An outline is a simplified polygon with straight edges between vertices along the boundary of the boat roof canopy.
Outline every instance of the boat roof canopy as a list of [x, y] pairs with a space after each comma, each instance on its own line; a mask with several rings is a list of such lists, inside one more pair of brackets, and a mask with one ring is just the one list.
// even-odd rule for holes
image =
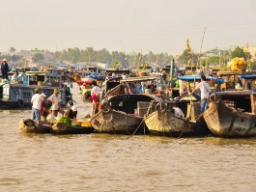
[[37, 71], [26, 71], [26, 75], [29, 76], [48, 76], [61, 77], [61, 75], [59, 74], [55, 74], [47, 72]]
[[147, 81], [151, 81], [156, 79], [156, 77], [152, 76], [143, 76], [141, 77], [130, 77], [125, 79], [121, 79], [120, 81], [121, 83], [128, 82], [136, 82]]
[[216, 92], [216, 94], [223, 96], [247, 96], [252, 95], [250, 94], [256, 95], [256, 92], [254, 91], [249, 90], [246, 90], [242, 91], [228, 91]]
[[[177, 78], [178, 80], [189, 81], [199, 81], [201, 80], [201, 76], [186, 75], [184, 76], [178, 76]], [[219, 83], [223, 84], [224, 83], [224, 79], [220, 78], [212, 77], [208, 76], [207, 78], [206, 76], [206, 81], [214, 80], [215, 83]]]
[[236, 75], [251, 75], [256, 73], [254, 72], [248, 72], [234, 71], [218, 71], [217, 74], [219, 76]]

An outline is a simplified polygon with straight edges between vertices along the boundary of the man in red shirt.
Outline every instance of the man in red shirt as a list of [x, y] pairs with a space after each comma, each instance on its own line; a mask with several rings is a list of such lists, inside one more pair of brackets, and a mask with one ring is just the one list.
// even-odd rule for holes
[[46, 96], [43, 92], [41, 95], [42, 99], [41, 106], [41, 114], [40, 112], [41, 116], [41, 121], [46, 121], [47, 115], [48, 117], [49, 111], [47, 109], [45, 101], [46, 97]]

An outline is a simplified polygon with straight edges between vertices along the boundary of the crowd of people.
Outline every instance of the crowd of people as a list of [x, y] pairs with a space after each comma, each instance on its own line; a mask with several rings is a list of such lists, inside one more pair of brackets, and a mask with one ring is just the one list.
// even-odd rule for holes
[[[39, 120], [46, 121], [48, 115], [51, 114], [51, 116], [56, 117], [58, 113], [65, 115], [74, 120], [77, 116], [77, 107], [73, 106], [65, 111], [61, 108], [61, 98], [59, 93], [59, 89], [55, 88], [53, 93], [48, 99], [44, 93], [40, 93], [37, 87], [34, 91], [34, 94], [31, 100], [32, 106], [32, 110], [31, 119], [35, 120]], [[205, 75], [201, 75], [201, 82], [197, 84], [197, 86], [191, 91], [188, 93], [193, 94], [195, 91], [200, 90], [201, 96], [201, 108], [200, 112], [203, 113], [205, 112], [208, 106], [208, 99], [211, 92], [209, 85], [206, 81]], [[85, 96], [87, 101], [93, 102], [93, 114], [95, 114], [101, 109], [100, 102], [102, 99], [103, 90], [97, 84], [95, 80], [91, 84], [91, 89], [89, 93]], [[146, 82], [143, 81], [139, 82], [132, 82], [126, 83], [127, 87], [128, 94], [136, 94], [145, 93], [145, 89], [151, 89], [152, 93], [156, 91], [156, 85], [153, 80]], [[185, 116], [181, 109], [177, 107], [173, 107], [171, 111], [174, 115], [179, 116], [177, 117], [185, 118]], [[50, 109], [47, 109], [46, 102], [52, 103]], [[220, 84], [217, 84], [216, 89], [221, 89]], [[14, 75], [16, 76], [19, 74], [15, 73]]]
[[[37, 120], [46, 121], [49, 114], [50, 115], [54, 117], [57, 117], [58, 113], [65, 115], [72, 119], [76, 119], [77, 117], [77, 107], [75, 106], [73, 106], [65, 111], [61, 108], [61, 98], [59, 94], [59, 92], [60, 92], [58, 88], [55, 88], [53, 93], [49, 98], [45, 98], [47, 97], [44, 92], [40, 94], [40, 92], [38, 88], [35, 88], [34, 90], [34, 94], [31, 99], [32, 109], [31, 119], [33, 120]], [[51, 105], [50, 109], [47, 109], [46, 102], [47, 101], [52, 104]]]

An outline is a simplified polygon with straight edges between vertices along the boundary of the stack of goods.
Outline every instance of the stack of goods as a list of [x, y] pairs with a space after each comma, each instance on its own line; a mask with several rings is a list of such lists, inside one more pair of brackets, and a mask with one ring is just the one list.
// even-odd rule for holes
[[79, 124], [79, 126], [84, 127], [92, 127], [91, 122], [90, 124], [90, 119], [92, 118], [82, 118], [84, 119], [80, 119], [75, 122], [77, 124]]
[[58, 123], [62, 123], [66, 125], [67, 126], [71, 126], [72, 122], [70, 118], [66, 116], [64, 116], [60, 117], [60, 119], [58, 121]]
[[228, 61], [228, 67], [230, 67], [232, 71], [243, 72], [246, 70], [247, 64], [247, 62], [243, 59], [245, 58], [241, 58], [235, 57], [237, 58], [233, 58], [229, 63]]
[[75, 81], [80, 80], [80, 78], [79, 74], [75, 74], [74, 73], [73, 78]]

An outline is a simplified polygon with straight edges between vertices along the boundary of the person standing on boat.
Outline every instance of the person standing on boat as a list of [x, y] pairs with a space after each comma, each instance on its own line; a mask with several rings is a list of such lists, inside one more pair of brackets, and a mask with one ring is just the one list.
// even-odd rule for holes
[[2, 78], [8, 80], [8, 75], [9, 67], [6, 59], [3, 59], [1, 64], [1, 68]]
[[45, 101], [46, 97], [46, 96], [43, 92], [41, 95], [42, 99], [41, 106], [41, 121], [46, 121], [47, 115], [48, 117], [49, 111], [47, 109]]
[[102, 95], [102, 90], [99, 86], [98, 88], [96, 81], [92, 81], [91, 97], [93, 101], [93, 107], [95, 114], [98, 112], [98, 106], [101, 98], [100, 97], [101, 93]]
[[42, 97], [41, 96], [39, 93], [39, 89], [35, 88], [34, 91], [35, 94], [33, 95], [31, 100], [32, 106], [32, 112], [31, 119], [34, 120], [40, 120], [41, 108]]
[[59, 95], [59, 90], [60, 89], [56, 88], [55, 87], [54, 92], [47, 100], [52, 103], [52, 105], [50, 109], [52, 111], [52, 115], [55, 117], [57, 117], [58, 112], [62, 113], [62, 110], [60, 105], [61, 99]]
[[207, 110], [208, 104], [208, 99], [211, 92], [210, 87], [209, 89], [209, 85], [206, 81], [206, 77], [203, 73], [201, 76], [201, 81], [195, 88], [192, 92], [192, 95], [196, 90], [200, 89], [201, 95], [200, 112], [203, 113]]

